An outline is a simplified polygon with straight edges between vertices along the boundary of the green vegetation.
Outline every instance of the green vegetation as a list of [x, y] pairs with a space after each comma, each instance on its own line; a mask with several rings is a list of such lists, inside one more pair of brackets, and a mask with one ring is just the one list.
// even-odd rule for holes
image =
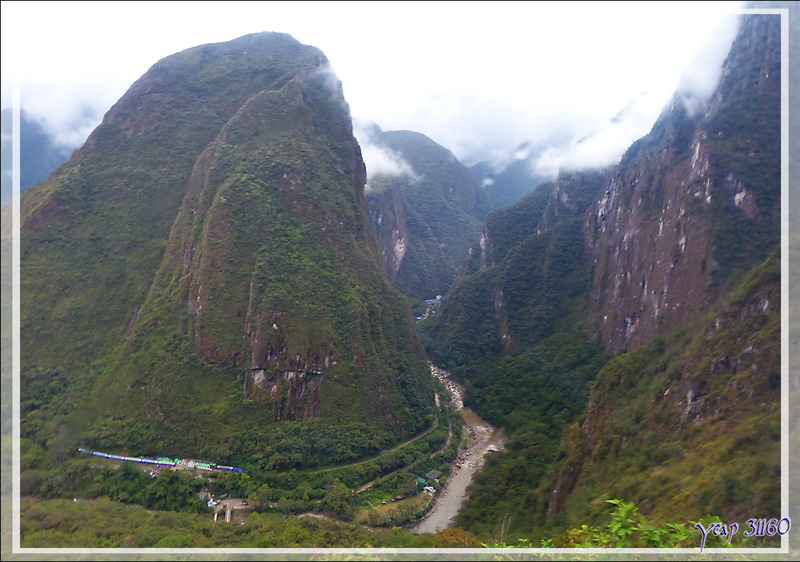
[[[653, 525], [694, 520], [711, 513], [727, 521], [779, 516], [780, 380], [780, 263], [777, 245], [780, 221], [777, 79], [775, 45], [763, 45], [775, 30], [773, 17], [771, 32], [759, 24], [747, 32], [759, 38], [734, 44], [734, 64], [721, 83], [719, 98], [705, 115], [692, 115], [679, 99], [623, 157], [618, 167], [594, 174], [562, 174], [554, 186], [542, 186], [516, 204], [489, 214], [481, 245], [474, 244], [463, 276], [446, 295], [439, 315], [419, 323], [422, 340], [433, 360], [463, 380], [468, 390], [464, 401], [489, 421], [503, 427], [510, 438], [505, 452], [491, 456], [471, 487], [470, 499], [456, 521], [475, 535], [492, 536], [503, 528], [511, 538], [538, 542], [575, 525], [600, 526], [608, 497], [633, 501]], [[678, 230], [691, 224], [694, 237], [710, 239], [706, 253], [674, 266], [666, 275], [702, 279], [704, 299], [678, 322], [654, 326], [639, 343], [612, 359], [596, 344], [605, 319], [595, 313], [608, 307], [608, 319], [627, 308], [645, 310], [645, 279], [657, 266], [645, 250], [650, 242], [639, 237], [675, 203], [664, 198], [685, 172], [689, 183], [693, 142], [700, 142], [708, 154], [712, 198], [681, 199]], [[629, 216], [604, 224], [609, 230], [618, 225], [626, 231], [592, 235], [593, 216], [613, 177], [615, 203]], [[627, 299], [611, 300], [616, 288], [642, 276], [641, 296], [634, 281]], [[602, 240], [613, 240], [613, 246], [598, 247]], [[678, 183], [692, 193], [698, 186]], [[657, 289], [675, 290], [666, 282]]]
[[[411, 167], [413, 173], [388, 176], [377, 174], [370, 177], [370, 188], [366, 194], [371, 225], [377, 236], [387, 275], [394, 286], [411, 299], [419, 301], [429, 299], [448, 290], [467, 255], [470, 245], [479, 235], [482, 221], [489, 209], [489, 203], [485, 192], [477, 186], [470, 172], [449, 151], [422, 134], [409, 131], [381, 131], [376, 127], [372, 142], [394, 153]], [[403, 248], [399, 254], [395, 244], [401, 239]]]
[[[738, 282], [753, 266], [766, 257], [780, 240], [781, 160], [775, 156], [780, 154], [781, 146], [780, 58], [778, 45], [767, 41], [769, 27], [777, 22], [768, 23], [769, 16], [750, 23], [760, 31], [752, 35], [763, 52], [758, 60], [743, 60], [741, 64], [734, 65], [722, 79], [721, 87], [725, 88], [726, 95], [718, 109], [701, 121], [700, 126], [710, 133], [707, 141], [714, 173], [712, 180], [715, 184], [725, 186], [726, 196], [714, 200], [713, 221], [715, 240], [715, 260], [719, 264], [713, 273], [715, 285], [730, 289], [731, 282]], [[746, 193], [740, 204], [735, 203], [734, 195]], [[760, 84], [755, 83], [761, 75], [773, 78]], [[742, 212], [741, 207], [747, 208], [748, 212]]]
[[[434, 360], [468, 383], [465, 403], [490, 423], [505, 428], [509, 439], [505, 452], [487, 458], [485, 469], [477, 475], [470, 489], [470, 499], [460, 511], [457, 522], [471, 532], [487, 536], [494, 532], [506, 513], [513, 513], [512, 530], [526, 529], [530, 520], [515, 517], [530, 510], [535, 501], [534, 491], [556, 458], [563, 428], [577, 420], [587, 405], [590, 384], [607, 359], [599, 345], [592, 343], [581, 322], [581, 311], [587, 299], [590, 285], [582, 235], [582, 220], [560, 201], [550, 197], [552, 186], [541, 186], [514, 205], [493, 211], [487, 219], [488, 242], [483, 250], [474, 247], [470, 268], [475, 272], [460, 279], [446, 297], [440, 314], [419, 323], [421, 338]], [[576, 204], [600, 187], [595, 174], [571, 176], [568, 188], [575, 193]]]
[[[720, 548], [731, 547], [746, 548], [755, 546], [754, 539], [737, 535], [730, 536], [727, 524], [724, 533], [708, 532], [712, 525], [721, 525], [725, 523], [718, 518], [710, 516], [698, 521], [692, 521], [689, 525], [682, 523], [666, 523], [659, 525], [654, 524], [642, 515], [633, 503], [612, 499], [605, 502], [617, 506], [606, 510], [608, 520], [604, 527], [584, 525], [570, 529], [554, 537], [541, 540], [541, 547], [548, 548], [698, 548]], [[525, 538], [517, 538], [517, 544], [506, 544], [502, 536], [498, 541], [481, 543], [485, 548], [533, 548], [531, 541]]]
[[[402, 494], [416, 493], [420, 488], [417, 478], [432, 470], [447, 471], [455, 456], [462, 433], [461, 417], [448, 406], [441, 406], [436, 414], [439, 420], [432, 430], [410, 442], [383, 452], [376, 457], [322, 469], [298, 470], [304, 463], [295, 459], [296, 452], [322, 455], [323, 440], [337, 449], [328, 456], [319, 456], [329, 462], [334, 461], [339, 450], [348, 443], [348, 436], [325, 437], [325, 432], [344, 432], [347, 427], [323, 425], [317, 421], [304, 427], [304, 433], [276, 446], [285, 448], [269, 458], [251, 459], [246, 473], [215, 471], [211, 472], [164, 469], [151, 474], [152, 466], [73, 454], [52, 469], [44, 459], [45, 451], [27, 439], [22, 439], [22, 494], [54, 499], [80, 498], [92, 500], [103, 497], [152, 509], [199, 513], [207, 513], [205, 500], [198, 499], [201, 492], [217, 497], [247, 498], [254, 511], [298, 514], [321, 510], [340, 520], [351, 521], [363, 515], [361, 511]], [[373, 484], [358, 495], [354, 491], [369, 483]], [[291, 421], [270, 428], [284, 428]], [[279, 455], [284, 464], [275, 464]], [[409, 519], [414, 515], [412, 510], [407, 513]], [[271, 431], [274, 438], [281, 434]]]
[[46, 547], [67, 548], [71, 547], [90, 548], [223, 548], [248, 547], [252, 548], [331, 547], [370, 547], [379, 545], [380, 538], [361, 527], [312, 517], [286, 517], [280, 514], [249, 513], [244, 525], [214, 522], [211, 514], [198, 514], [163, 511], [150, 512], [141, 507], [129, 506], [102, 497], [90, 502], [66, 500], [27, 500], [22, 503], [22, 546], [28, 548]]
[[[281, 548], [305, 547], [322, 548], [383, 548], [387, 547], [424, 548], [530, 548], [538, 546], [525, 537], [508, 544], [505, 536], [489, 539], [482, 539], [458, 527], [452, 527], [432, 535], [412, 535], [395, 526], [391, 531], [348, 524], [334, 519], [317, 517], [296, 517], [278, 513], [260, 513], [247, 510], [236, 514], [242, 523], [214, 522], [210, 511], [201, 514], [175, 511], [147, 510], [102, 497], [92, 500], [23, 500], [22, 505], [22, 548]], [[540, 541], [544, 548], [699, 548], [751, 548], [758, 545], [756, 539], [743, 536], [744, 529], [738, 529], [734, 537], [708, 532], [704, 542], [698, 522], [707, 532], [711, 524], [725, 523], [715, 516], [686, 523], [654, 524], [641, 514], [634, 504], [619, 500], [606, 500], [613, 505], [600, 525], [582, 525]], [[376, 520], [383, 511], [399, 516], [410, 508], [381, 506], [368, 514]], [[337, 493], [334, 487], [326, 496], [326, 503], [335, 505]], [[347, 494], [342, 490], [337, 494], [341, 498]]]
[[[610, 362], [600, 374], [592, 392], [593, 405], [583, 426], [593, 425], [586, 436], [592, 447], [584, 453], [598, 461], [583, 479], [583, 493], [576, 488], [568, 501], [577, 509], [578, 497], [589, 503], [600, 494], [624, 495], [662, 519], [676, 518], [681, 514], [711, 511], [728, 520], [756, 517], [772, 517], [779, 511], [779, 418], [772, 413], [779, 410], [780, 390], [771, 374], [779, 370], [780, 317], [777, 310], [758, 312], [765, 302], [778, 297], [780, 267], [777, 252], [753, 273], [730, 297], [690, 330], [682, 330]], [[580, 464], [581, 439], [576, 432], [573, 452], [568, 454], [565, 463]], [[609, 482], [610, 477], [623, 471], [627, 474], [624, 482]], [[671, 497], [668, 491], [677, 485], [682, 492]], [[597, 413], [607, 411], [602, 424]]]
[[[81, 479], [64, 482], [77, 447], [125, 454], [214, 459], [218, 463], [247, 467], [254, 481], [279, 493], [291, 485], [276, 475], [366, 459], [428, 429], [434, 416], [434, 382], [415, 336], [408, 301], [388, 284], [380, 264], [363, 200], [364, 169], [346, 105], [321, 53], [284, 35], [266, 33], [184, 51], [159, 62], [121, 99], [79, 152], [51, 179], [26, 192], [22, 205], [22, 435], [26, 491], [51, 497], [113, 495], [113, 482], [98, 474], [98, 489], [90, 492]], [[441, 445], [442, 427], [419, 447]], [[314, 489], [324, 489], [330, 484], [321, 480]]]
[[[775, 250], [769, 260], [760, 265], [723, 301], [698, 321], [636, 350], [614, 357], [600, 370], [592, 386], [585, 415], [565, 430], [559, 447], [551, 438], [549, 456], [544, 456], [547, 434], [541, 421], [539, 435], [531, 431], [533, 415], [506, 418], [505, 423], [513, 428], [506, 452], [491, 457], [473, 485], [469, 507], [463, 511], [458, 522], [474, 533], [489, 535], [497, 532], [498, 522], [508, 515], [510, 535], [536, 540], [555, 536], [563, 528], [581, 521], [590, 528], [602, 522], [606, 497], [626, 497], [641, 507], [652, 522], [697, 520], [711, 513], [724, 521], [741, 523], [751, 517], [775, 518], [780, 512], [780, 434], [779, 421], [780, 385], [779, 368], [780, 314], [766, 303], [777, 300], [780, 288], [779, 250]], [[553, 411], [538, 420], [552, 419]]]
[[[275, 33], [189, 50], [156, 64], [111, 111], [83, 148], [49, 180], [26, 192], [23, 200], [21, 453], [23, 546], [352, 546], [531, 546], [671, 547], [700, 545], [695, 525], [780, 516], [780, 330], [779, 175], [774, 80], [755, 87], [752, 76], [779, 74], [773, 63], [745, 57], [724, 76], [722, 102], [700, 119], [678, 103], [610, 171], [567, 174], [485, 217], [486, 201], [449, 152], [410, 132], [381, 133], [382, 141], [412, 163], [417, 177], [376, 178], [366, 211], [363, 192], [364, 170], [346, 106], [319, 52]], [[712, 284], [697, 310], [612, 358], [602, 347], [592, 301], [598, 259], [637, 281], [645, 263], [625, 263], [628, 241], [636, 245], [636, 226], [661, 214], [666, 181], [690, 167], [691, 146], [703, 138], [716, 191], [681, 208], [676, 232], [693, 220], [709, 241], [706, 254], [680, 264], [683, 241], [673, 252], [674, 275], [697, 273]], [[505, 452], [489, 455], [452, 530], [419, 538], [397, 529], [366, 530], [347, 521], [387, 527], [409, 522], [431, 506], [418, 478], [433, 469], [446, 473], [463, 436], [461, 418], [449, 406], [434, 407], [433, 392], [443, 390], [428, 371], [420, 341], [432, 359], [466, 385], [465, 404], [509, 435]], [[77, 446], [140, 455], [203, 458], [247, 468], [247, 473], [164, 471], [78, 455]], [[601, 247], [590, 220], [611, 174], [619, 181], [622, 210], [643, 214], [613, 246]], [[248, 499], [250, 512], [244, 525], [213, 524], [206, 496]], [[410, 301], [390, 285], [386, 272], [418, 308], [431, 293], [448, 291], [439, 311], [413, 328]], [[397, 233], [408, 242], [401, 268], [382, 270], [378, 248], [391, 249]], [[294, 515], [313, 513], [336, 521]]]

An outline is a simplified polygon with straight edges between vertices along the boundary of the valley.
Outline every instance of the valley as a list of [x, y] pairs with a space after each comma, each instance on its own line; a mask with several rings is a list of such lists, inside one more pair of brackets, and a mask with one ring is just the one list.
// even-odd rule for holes
[[[701, 103], [679, 89], [645, 136], [634, 142], [613, 166], [561, 170], [551, 182], [527, 170], [529, 160], [515, 160], [500, 174], [462, 164], [449, 149], [416, 131], [371, 129], [358, 140], [343, 89], [324, 53], [285, 34], [264, 32], [180, 51], [155, 63], [119, 100], [71, 158], [21, 195], [19, 452], [23, 546], [202, 547], [465, 547], [496, 543], [558, 547], [693, 546], [695, 522], [780, 518], [785, 477], [781, 412], [789, 388], [782, 339], [785, 316], [780, 224], [787, 214], [782, 196], [780, 18], [745, 14], [712, 96]], [[368, 175], [364, 154], [376, 148], [402, 167]], [[247, 513], [227, 528], [208, 498], [224, 498]], [[775, 538], [746, 543], [772, 546]]]
[[[464, 425], [465, 431], [461, 443], [453, 443], [457, 454], [449, 463], [439, 464], [445, 475], [429, 479], [428, 484], [437, 483], [436, 490], [430, 494], [420, 491], [405, 493], [396, 506], [411, 505], [429, 508], [420, 520], [404, 526], [415, 534], [435, 533], [453, 525], [453, 520], [467, 497], [467, 489], [474, 475], [482, 469], [485, 454], [502, 451], [505, 440], [502, 432], [488, 424], [463, 404], [463, 387], [451, 379], [446, 371], [429, 364], [431, 375], [439, 381], [446, 393], [436, 400], [460, 415], [453, 422]], [[90, 470], [101, 470], [105, 465], [116, 471], [126, 462], [138, 465], [153, 478], [159, 477], [163, 470], [187, 471], [204, 486], [202, 494], [207, 495], [215, 473], [224, 472], [247, 473], [246, 469], [191, 459], [132, 457], [79, 449], [79, 453], [88, 454], [106, 463], [90, 465]], [[359, 486], [354, 494], [359, 495], [369, 490], [375, 485], [398, 474], [421, 473], [416, 467], [423, 461], [435, 459], [449, 449], [453, 435], [452, 421], [448, 426], [447, 439], [441, 447], [424, 458], [416, 457], [414, 461]], [[305, 471], [308, 475], [327, 473], [374, 463], [383, 455], [398, 452], [435, 430], [438, 424], [437, 418], [431, 427], [418, 435], [373, 457], [352, 463]], [[215, 503], [213, 520], [217, 521], [220, 510], [227, 509], [226, 522], [231, 520], [230, 509], [244, 509], [249, 513], [254, 508], [243, 498], [229, 498]], [[324, 498], [308, 503], [304, 509], [313, 509], [300, 515], [332, 519], [318, 509], [324, 505]], [[364, 523], [376, 521], [361, 516], [373, 502], [364, 500], [354, 518]], [[388, 513], [387, 522], [398, 519], [391, 505], [397, 500], [393, 498], [384, 511]], [[280, 502], [262, 502], [262, 508], [281, 510]], [[250, 495], [251, 501], [258, 506], [258, 497]], [[239, 516], [239, 520], [246, 521], [247, 514]], [[386, 499], [381, 504], [387, 505]]]
[[450, 400], [463, 419], [466, 431], [465, 447], [459, 449], [457, 457], [451, 463], [446, 485], [436, 496], [432, 508], [419, 523], [415, 524], [409, 528], [414, 533], [432, 533], [448, 528], [454, 524], [453, 520], [467, 497], [467, 489], [473, 477], [483, 466], [483, 458], [488, 453], [502, 450], [505, 439], [500, 431], [488, 424], [472, 411], [463, 405], [463, 386], [452, 380], [447, 372], [430, 364], [432, 374], [443, 384], [450, 394]]
[[426, 533], [434, 533], [455, 525], [454, 519], [468, 496], [467, 489], [476, 473], [482, 469], [485, 455], [502, 450], [504, 440], [502, 433], [485, 422], [467, 408], [462, 408], [460, 412], [466, 425], [467, 441], [466, 447], [460, 450], [457, 458], [451, 464], [446, 484], [441, 492], [437, 495], [431, 510], [420, 522], [410, 527], [410, 531], [417, 534]]

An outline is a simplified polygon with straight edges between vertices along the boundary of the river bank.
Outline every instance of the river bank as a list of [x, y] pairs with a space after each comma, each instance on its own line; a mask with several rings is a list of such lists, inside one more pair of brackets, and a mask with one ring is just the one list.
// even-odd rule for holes
[[468, 408], [463, 406], [463, 387], [448, 377], [446, 372], [431, 365], [432, 374], [441, 380], [451, 393], [451, 398], [465, 421], [468, 440], [468, 446], [459, 452], [458, 457], [453, 461], [446, 485], [437, 495], [432, 509], [423, 519], [408, 529], [415, 534], [430, 533], [445, 529], [453, 524], [453, 520], [464, 502], [468, 497], [467, 489], [474, 475], [483, 468], [485, 456], [490, 451], [502, 450], [506, 437]]

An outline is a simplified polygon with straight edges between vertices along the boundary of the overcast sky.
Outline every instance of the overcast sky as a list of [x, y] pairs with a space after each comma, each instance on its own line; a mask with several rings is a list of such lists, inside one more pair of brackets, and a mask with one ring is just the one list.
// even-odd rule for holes
[[[734, 17], [724, 15], [743, 6], [740, 2], [319, 2], [14, 2], [2, 2], [2, 108], [10, 107], [14, 68], [19, 76], [22, 107], [63, 143], [78, 147], [130, 85], [161, 58], [196, 45], [230, 40], [251, 32], [281, 31], [322, 50], [338, 75], [356, 124], [374, 122], [384, 130], [407, 129], [422, 132], [446, 147], [467, 164], [490, 158], [499, 162], [525, 141], [543, 153], [537, 162], [542, 171], [554, 171], [563, 166], [605, 165], [615, 162], [630, 143], [648, 132], [660, 110], [667, 104], [687, 71], [685, 85], [696, 94], [709, 93], [735, 32]], [[619, 120], [610, 121], [624, 109]]]

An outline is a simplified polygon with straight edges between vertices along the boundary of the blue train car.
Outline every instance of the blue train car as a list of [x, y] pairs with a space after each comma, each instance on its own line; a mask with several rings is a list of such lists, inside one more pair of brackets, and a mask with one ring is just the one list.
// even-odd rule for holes
[[225, 465], [216, 465], [216, 469], [219, 470], [229, 471], [242, 472], [246, 472], [246, 470], [242, 468], [238, 467], [234, 467]]
[[[166, 457], [159, 457], [155, 459], [149, 456], [141, 457], [135, 457], [109, 454], [96, 451], [90, 451], [82, 448], [78, 448], [78, 452], [84, 453], [103, 458], [120, 461], [128, 461], [161, 466], [174, 467], [180, 462], [180, 459], [174, 459]], [[196, 463], [196, 467], [205, 470], [220, 470], [242, 472], [247, 472], [243, 468], [221, 465], [214, 463], [200, 461]]]

